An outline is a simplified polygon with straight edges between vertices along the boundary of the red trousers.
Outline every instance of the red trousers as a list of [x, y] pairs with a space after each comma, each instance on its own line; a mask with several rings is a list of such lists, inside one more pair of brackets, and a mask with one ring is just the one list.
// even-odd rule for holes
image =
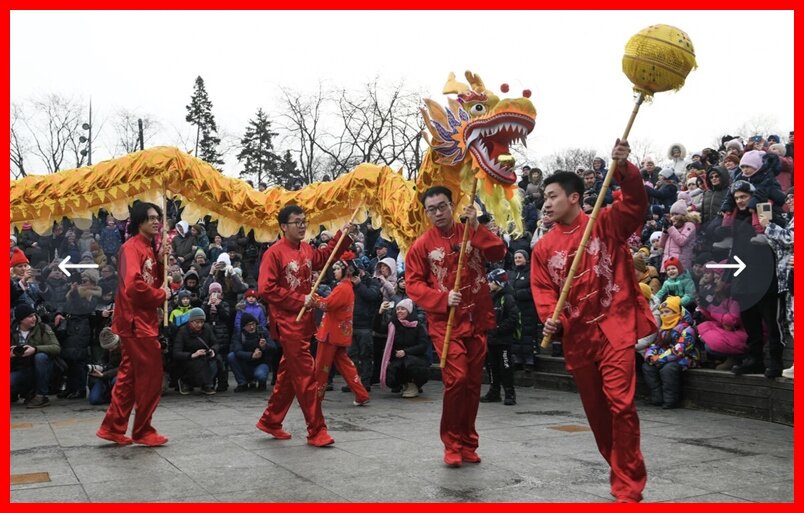
[[314, 361], [311, 355], [309, 340], [291, 339], [287, 338], [280, 341], [284, 352], [277, 371], [277, 379], [267, 406], [260, 420], [264, 426], [274, 429], [280, 429], [294, 398], [297, 399], [307, 424], [309, 439], [315, 436], [326, 426], [317, 392]]
[[359, 402], [363, 402], [369, 399], [369, 395], [362, 383], [359, 377], [356, 369], [352, 361], [348, 356], [346, 347], [336, 346], [326, 342], [319, 342], [316, 355], [315, 364], [318, 393], [320, 399], [324, 397], [331, 368], [333, 364], [337, 367], [338, 371], [344, 378], [347, 384], [355, 396], [355, 401]]
[[635, 388], [635, 350], [631, 347], [620, 350], [614, 350], [600, 332], [602, 341], [597, 344], [598, 350], [593, 362], [572, 371], [582, 403], [599, 450], [611, 468], [610, 476], [611, 492], [614, 497], [640, 501], [647, 477], [646, 469], [640, 447], [640, 432], [639, 419], [634, 402]]
[[[440, 429], [441, 438], [446, 450], [460, 452], [462, 448], [476, 451], [480, 439], [475, 428], [475, 422], [478, 411], [483, 371], [487, 350], [486, 335], [474, 335], [460, 338], [451, 337], [446, 364], [442, 372], [444, 390], [442, 414]], [[440, 359], [443, 346], [443, 336], [433, 338], [435, 349]]]
[[136, 403], [136, 411], [131, 437], [136, 440], [157, 432], [151, 425], [151, 419], [161, 397], [163, 375], [162, 352], [157, 337], [139, 338], [120, 337], [121, 361], [118, 369], [117, 380], [113, 388], [111, 402], [101, 427], [112, 433], [123, 435], [127, 432], [129, 418]]

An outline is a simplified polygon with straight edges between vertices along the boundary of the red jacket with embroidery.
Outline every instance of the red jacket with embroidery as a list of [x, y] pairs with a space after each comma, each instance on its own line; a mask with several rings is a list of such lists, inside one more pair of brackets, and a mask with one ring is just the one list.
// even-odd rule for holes
[[[296, 317], [304, 305], [304, 299], [310, 293], [312, 286], [312, 271], [322, 270], [340, 235], [340, 231], [328, 244], [326, 248], [315, 249], [306, 242], [302, 242], [295, 248], [286, 238], [282, 238], [263, 254], [259, 272], [258, 292], [268, 306], [269, 314], [269, 327], [272, 338], [286, 344], [290, 340], [309, 340], [315, 331], [313, 309], [307, 309], [301, 320], [296, 323]], [[345, 244], [340, 247], [339, 254], [347, 249], [349, 245]]]
[[157, 260], [151, 242], [141, 234], [137, 234], [125, 242], [120, 249], [119, 260], [119, 284], [115, 300], [115, 307], [112, 326], [113, 332], [122, 337], [156, 337], [159, 333], [160, 317], [157, 309], [164, 305], [166, 294], [162, 289], [164, 268]]
[[317, 341], [325, 341], [335, 346], [346, 347], [350, 346], [352, 342], [352, 323], [355, 298], [353, 284], [349, 278], [340, 282], [327, 298], [317, 298], [315, 305], [324, 311], [321, 325], [316, 335]]
[[[638, 339], [656, 331], [655, 321], [645, 301], [637, 301], [641, 294], [635, 275], [633, 258], [626, 239], [642, 224], [647, 205], [647, 198], [638, 169], [628, 162], [627, 170], [617, 167], [614, 177], [623, 190], [623, 198], [600, 212], [559, 319], [563, 329], [561, 337], [567, 369], [573, 369], [593, 361], [596, 346], [604, 342], [599, 331], [617, 349], [633, 347]], [[557, 224], [539, 240], [532, 250], [531, 271], [531, 289], [540, 319], [550, 319], [590, 217], [581, 212], [570, 225]]]
[[[456, 223], [450, 236], [443, 235], [438, 228], [433, 227], [416, 240], [406, 256], [405, 277], [407, 295], [428, 314], [428, 331], [433, 339], [443, 340], [449, 313], [448, 292], [453, 289], [456, 277], [459, 252], [465, 225]], [[481, 334], [497, 326], [489, 288], [486, 279], [486, 262], [503, 260], [507, 251], [503, 240], [481, 225], [469, 237], [462, 273], [461, 284], [462, 303], [457, 307], [453, 324], [453, 336], [460, 337]]]

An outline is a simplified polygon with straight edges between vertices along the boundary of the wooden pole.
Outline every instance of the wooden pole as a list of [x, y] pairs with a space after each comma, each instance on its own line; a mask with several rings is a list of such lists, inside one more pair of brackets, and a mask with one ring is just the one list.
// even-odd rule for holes
[[[563, 286], [562, 291], [551, 318], [552, 322], [557, 322], [563, 309], [570, 290], [576, 272], [586, 248], [589, 239], [593, 230], [595, 223], [604, 201], [605, 195], [609, 187], [614, 173], [617, 166], [619, 166], [619, 161], [615, 160], [606, 176], [587, 224], [581, 241], [579, 247], [576, 252], [570, 269]], [[634, 123], [635, 118], [644, 99], [644, 94], [640, 93], [636, 100], [634, 108], [622, 137], [621, 141], [626, 140]], [[551, 344], [552, 335], [545, 334], [540, 344], [541, 348], [548, 348]]]
[[[465, 226], [460, 249], [457, 271], [453, 291], [459, 292], [461, 287], [461, 277], [465, 254], [470, 228], [467, 221], [467, 225]], [[447, 356], [452, 331], [456, 307], [452, 306], [450, 308], [447, 326], [444, 341], [442, 348], [440, 363], [440, 368], [445, 368]], [[470, 205], [474, 206], [476, 196], [476, 192], [478, 184], [478, 179], [474, 178], [470, 200]]]
[[[338, 252], [342, 242], [344, 240], [348, 237], [348, 233], [342, 233], [336, 244], [325, 265], [320, 272], [316, 281], [311, 290], [314, 293], [317, 289], [328, 269], [332, 263], [335, 256]], [[359, 205], [354, 211], [349, 221], [349, 224], [353, 223], [356, 216], [363, 205]], [[296, 318], [296, 322], [300, 321], [307, 308], [303, 306]]]
[[[167, 219], [167, 208], [166, 183], [163, 183], [163, 197], [162, 206], [163, 212], [162, 235], [162, 243], [164, 255], [163, 258], [163, 284], [168, 282], [168, 267], [169, 253], [165, 246], [167, 243], [168, 224]], [[168, 309], [169, 297], [167, 294], [165, 300], [163, 307], [163, 326], [167, 328], [169, 321], [169, 314]]]

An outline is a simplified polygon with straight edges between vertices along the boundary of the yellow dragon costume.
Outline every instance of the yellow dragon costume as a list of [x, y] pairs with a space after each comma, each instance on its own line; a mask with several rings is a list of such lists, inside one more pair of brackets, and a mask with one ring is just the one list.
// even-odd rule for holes
[[479, 178], [478, 197], [499, 225], [513, 233], [521, 231], [521, 195], [518, 190], [509, 145], [524, 141], [535, 125], [536, 110], [528, 98], [501, 99], [486, 88], [479, 76], [466, 71], [467, 84], [459, 82], [451, 73], [443, 91], [457, 96], [449, 99], [446, 108], [427, 98], [421, 110], [430, 136], [430, 147], [425, 154], [415, 184], [387, 166], [362, 164], [331, 182], [315, 182], [298, 191], [288, 191], [278, 186], [259, 193], [241, 180], [224, 176], [208, 164], [175, 148], [157, 147], [87, 167], [45, 175], [31, 176], [12, 182], [10, 194], [11, 225], [19, 227], [28, 222], [38, 234], [49, 233], [54, 220], [66, 216], [74, 220], [79, 228], [88, 229], [93, 214], [103, 207], [119, 219], [128, 218], [128, 205], [136, 199], [161, 204], [163, 192], [182, 200], [186, 207], [182, 217], [194, 220], [209, 215], [218, 222], [217, 231], [223, 236], [233, 235], [242, 227], [254, 230], [256, 240], [275, 241], [279, 232], [277, 213], [285, 204], [296, 203], [304, 209], [313, 226], [337, 227], [348, 220], [357, 207], [361, 207], [355, 220], [362, 223], [370, 214], [374, 226], [383, 228], [383, 236], [396, 241], [402, 249], [407, 248], [428, 227], [418, 194], [434, 184], [445, 185], [452, 190], [458, 211], [467, 203], [473, 177]]

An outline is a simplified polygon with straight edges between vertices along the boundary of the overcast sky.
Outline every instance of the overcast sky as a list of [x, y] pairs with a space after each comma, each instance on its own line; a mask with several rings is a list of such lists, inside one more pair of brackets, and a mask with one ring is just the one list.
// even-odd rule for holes
[[[320, 80], [335, 87], [356, 88], [377, 76], [389, 85], [404, 79], [406, 85], [443, 103], [442, 87], [450, 70], [460, 76], [467, 68], [481, 75], [488, 87], [496, 89], [505, 81], [515, 94], [528, 87], [538, 112], [536, 126], [528, 141], [531, 157], [538, 159], [569, 146], [606, 150], [622, 132], [632, 107], [631, 84], [620, 69], [624, 46], [631, 35], [654, 23], [667, 23], [686, 31], [695, 45], [699, 69], [691, 73], [681, 92], [657, 94], [654, 103], [642, 107], [630, 139], [652, 142], [662, 156], [672, 141], [697, 150], [743, 125], [757, 122], [783, 136], [793, 129], [793, 11], [501, 12], [11, 12], [10, 86], [12, 102], [52, 92], [92, 100], [96, 116], [105, 119], [120, 107], [152, 115], [163, 127], [154, 144], [176, 144], [178, 132], [194, 134], [184, 119], [196, 75], [204, 77], [219, 130], [239, 136], [259, 106], [275, 117], [279, 109], [280, 86], [304, 91], [316, 89]], [[108, 158], [107, 144], [95, 144], [93, 161]], [[229, 159], [227, 174], [235, 174], [235, 160]], [[105, 126], [103, 136], [111, 137], [111, 127]]]

